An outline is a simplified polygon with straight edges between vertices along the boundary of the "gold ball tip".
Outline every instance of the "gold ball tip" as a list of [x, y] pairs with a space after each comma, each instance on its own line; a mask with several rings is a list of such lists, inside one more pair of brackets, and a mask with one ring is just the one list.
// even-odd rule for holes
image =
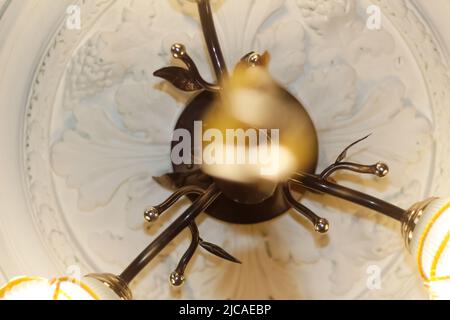
[[183, 285], [185, 281], [185, 277], [177, 272], [173, 272], [170, 276], [169, 280], [171, 285], [174, 287], [179, 287]]
[[326, 219], [322, 218], [318, 220], [318, 221], [315, 225], [315, 230], [316, 232], [324, 234], [328, 232], [329, 230], [329, 221]]
[[158, 209], [154, 207], [150, 207], [146, 209], [144, 213], [144, 219], [148, 222], [154, 222], [159, 219], [160, 213]]
[[171, 50], [173, 57], [177, 59], [185, 55], [186, 53], [186, 49], [184, 45], [180, 44], [174, 44], [171, 49]]
[[389, 172], [389, 168], [387, 164], [379, 162], [376, 166], [376, 172], [375, 172], [378, 177], [383, 177], [387, 176]]

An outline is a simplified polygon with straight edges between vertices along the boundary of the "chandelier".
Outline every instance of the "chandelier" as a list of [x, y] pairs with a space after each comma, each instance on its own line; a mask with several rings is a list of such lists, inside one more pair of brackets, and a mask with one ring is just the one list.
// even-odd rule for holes
[[[227, 68], [215, 29], [211, 7], [209, 0], [196, 0], [205, 40], [217, 82], [212, 84], [203, 78], [183, 44], [174, 44], [171, 49], [172, 56], [185, 66], [171, 66], [156, 71], [154, 75], [166, 80], [182, 91], [197, 93], [181, 114], [175, 128], [176, 135], [180, 140], [183, 133], [190, 137], [183, 149], [177, 141], [172, 142], [172, 155], [179, 155], [180, 161], [173, 161], [173, 173], [154, 178], [160, 185], [174, 190], [173, 194], [161, 204], [147, 208], [143, 215], [147, 223], [153, 223], [183, 197], [188, 197], [193, 203], [145, 249], [120, 275], [106, 274], [91, 274], [80, 280], [69, 278], [60, 278], [49, 281], [38, 277], [25, 277], [14, 279], [0, 290], [0, 298], [99, 299], [133, 299], [129, 285], [136, 277], [160, 252], [185, 229], [189, 229], [191, 234], [191, 244], [169, 277], [171, 286], [180, 286], [184, 283], [186, 269], [195, 252], [200, 248], [232, 263], [241, 263], [239, 259], [220, 247], [203, 239], [196, 224], [196, 218], [203, 213], [225, 222], [240, 224], [255, 224], [273, 219], [293, 209], [309, 221], [316, 232], [327, 233], [332, 224], [301, 203], [301, 196], [307, 192], [333, 196], [370, 209], [397, 221], [407, 249], [415, 257], [420, 275], [434, 298], [450, 298], [450, 199], [431, 198], [417, 203], [405, 210], [385, 201], [338, 184], [332, 177], [336, 172], [345, 171], [384, 178], [389, 172], [388, 164], [380, 162], [370, 165], [346, 161], [348, 151], [357, 144], [365, 141], [368, 136], [352, 143], [336, 157], [336, 161], [321, 172], [316, 173], [319, 147], [315, 126], [301, 102], [274, 81], [268, 73], [267, 67], [270, 62], [270, 54], [251, 52], [243, 56], [232, 74]], [[269, 142], [277, 141], [276, 164], [273, 172], [265, 173], [260, 163], [248, 166], [210, 161], [202, 162], [204, 144], [197, 141], [196, 133], [207, 128], [212, 128], [220, 136], [226, 136], [229, 130], [258, 129]], [[226, 145], [222, 157], [235, 156], [236, 149], [228, 149]], [[269, 154], [269, 163], [273, 164], [273, 154]], [[218, 148], [213, 150], [215, 157], [219, 154]], [[248, 152], [249, 146], [246, 141], [244, 147]]]

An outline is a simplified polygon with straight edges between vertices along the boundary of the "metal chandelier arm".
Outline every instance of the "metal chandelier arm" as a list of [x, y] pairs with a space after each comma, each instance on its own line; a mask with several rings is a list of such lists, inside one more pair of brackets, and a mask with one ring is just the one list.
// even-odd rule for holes
[[283, 190], [285, 198], [294, 209], [303, 216], [307, 218], [314, 226], [316, 232], [322, 233], [326, 233], [329, 229], [329, 224], [328, 220], [318, 216], [312, 211], [308, 208], [296, 200], [292, 194], [288, 182], [283, 186]]
[[159, 217], [171, 207], [179, 200], [184, 196], [195, 195], [201, 195], [206, 191], [200, 187], [194, 186], [187, 186], [179, 189], [172, 194], [169, 198], [159, 205], [150, 207], [146, 209], [144, 213], [144, 217], [147, 222], [153, 222], [159, 219]]
[[120, 279], [129, 284], [163, 249], [194, 221], [196, 217], [212, 204], [220, 195], [221, 191], [217, 188], [215, 184], [212, 184], [192, 205], [163, 232], [127, 267], [120, 276]]
[[199, 13], [204, 36], [205, 40], [218, 82], [219, 83], [228, 76], [226, 64], [224, 58], [218, 38], [214, 22], [211, 5], [209, 0], [197, 0], [198, 8]]
[[324, 179], [319, 176], [302, 173], [296, 173], [290, 180], [290, 182], [310, 190], [316, 191], [334, 196], [376, 211], [400, 222], [402, 222], [406, 214], [406, 210], [400, 208], [392, 204], [364, 193], [333, 183]]
[[173, 286], [177, 287], [183, 285], [185, 278], [185, 272], [187, 267], [189, 263], [192, 259], [200, 243], [200, 236], [198, 228], [195, 222], [192, 222], [189, 226], [191, 233], [191, 238], [192, 236], [191, 242], [188, 248], [182, 257], [177, 267], [174, 272], [170, 276], [170, 281]]
[[332, 174], [338, 171], [350, 171], [363, 174], [368, 174], [375, 175], [381, 178], [387, 175], [389, 171], [389, 167], [385, 164], [380, 162], [374, 165], [364, 165], [356, 163], [348, 162], [340, 162], [332, 165], [325, 169], [320, 175], [322, 179], [328, 180]]

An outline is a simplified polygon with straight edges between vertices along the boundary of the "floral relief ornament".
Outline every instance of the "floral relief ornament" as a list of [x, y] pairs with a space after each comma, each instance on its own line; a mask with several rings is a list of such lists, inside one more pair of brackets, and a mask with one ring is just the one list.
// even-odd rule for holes
[[[127, 226], [136, 233], [142, 229], [142, 211], [150, 203], [160, 201], [166, 193], [150, 178], [170, 172], [170, 147], [171, 135], [181, 104], [166, 93], [170, 89], [158, 87], [158, 81], [150, 75], [167, 62], [167, 43], [179, 34], [168, 34], [156, 31], [164, 27], [155, 22], [161, 5], [149, 0], [145, 5], [137, 1], [132, 1], [123, 9], [122, 20], [114, 32], [106, 31], [92, 36], [74, 57], [68, 70], [64, 101], [71, 123], [51, 149], [53, 170], [66, 180], [67, 186], [78, 191], [78, 206], [81, 211], [93, 212], [110, 203], [120, 188], [126, 187], [128, 200], [120, 210], [126, 211]], [[430, 126], [413, 106], [405, 104], [405, 89], [401, 79], [389, 78], [375, 85], [363, 99], [359, 99], [358, 84], [360, 75], [351, 65], [363, 55], [389, 55], [395, 43], [387, 31], [371, 35], [362, 26], [353, 1], [248, 1], [228, 0], [217, 5], [217, 27], [229, 65], [234, 65], [244, 54], [253, 50], [270, 52], [272, 58], [270, 69], [274, 77], [290, 88], [304, 101], [318, 128], [322, 147], [321, 164], [329, 163], [347, 143], [374, 131], [375, 146], [365, 151], [365, 159], [388, 159], [393, 162], [394, 181], [402, 185], [416, 186], [402, 172], [400, 165], [407, 163], [407, 171], [422, 159], [421, 151], [430, 144]], [[342, 295], [352, 289], [352, 279], [358, 276], [356, 271], [349, 277], [347, 261], [357, 261], [350, 269], [357, 271], [367, 260], [379, 261], [393, 254], [394, 247], [375, 250], [381, 244], [373, 240], [370, 227], [355, 233], [359, 223], [373, 225], [363, 217], [356, 221], [344, 216], [330, 235], [329, 246], [317, 247], [317, 239], [306, 230], [293, 229], [297, 221], [290, 214], [274, 221], [255, 226], [230, 226], [207, 219], [202, 224], [203, 233], [215, 243], [224, 244], [233, 252], [242, 252], [240, 258], [246, 262], [240, 270], [232, 266], [212, 267], [223, 262], [203, 258], [193, 266], [192, 278], [213, 279], [215, 284], [225, 289], [220, 293], [228, 297], [252, 298], [256, 292], [268, 293], [275, 298], [289, 298], [301, 296], [300, 278], [294, 284], [289, 274], [297, 274], [322, 259], [333, 268], [329, 277], [336, 293]], [[191, 39], [189, 49], [201, 72], [208, 69], [198, 35], [185, 34], [178, 40]], [[331, 202], [317, 207], [336, 218], [339, 210]], [[303, 21], [285, 12], [286, 6], [296, 3]], [[391, 239], [394, 232], [387, 226], [378, 230], [381, 240]], [[347, 236], [346, 250], [339, 252], [337, 244], [339, 232]], [[405, 122], [409, 124], [403, 135], [393, 135]], [[260, 282], [261, 274], [273, 274], [268, 281]], [[108, 256], [108, 250], [98, 247], [96, 251]], [[308, 206], [315, 207], [311, 199], [305, 199]], [[334, 65], [328, 63], [340, 58], [342, 62]], [[104, 260], [115, 261], [113, 257], [103, 256]], [[305, 48], [306, 41], [310, 41], [310, 50]], [[388, 43], [387, 47], [380, 47], [380, 42]], [[114, 238], [126, 243], [125, 237]], [[104, 236], [111, 238], [106, 229]], [[392, 198], [399, 196], [391, 191]]]

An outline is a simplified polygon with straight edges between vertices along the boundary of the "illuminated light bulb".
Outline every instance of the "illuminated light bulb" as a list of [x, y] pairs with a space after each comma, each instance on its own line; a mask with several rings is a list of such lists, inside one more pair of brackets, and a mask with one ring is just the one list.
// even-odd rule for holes
[[[234, 147], [244, 149], [251, 153], [251, 148], [255, 146], [254, 139], [258, 146], [265, 143], [270, 147], [276, 144], [280, 149], [279, 154], [268, 155], [273, 159], [279, 159], [280, 165], [279, 170], [271, 178], [272, 180], [283, 181], [294, 171], [308, 172], [316, 166], [317, 159], [318, 145], [316, 130], [312, 121], [304, 107], [297, 99], [279, 85], [270, 75], [266, 67], [255, 67], [253, 68], [237, 68], [233, 74], [223, 85], [220, 98], [215, 101], [214, 107], [209, 110], [204, 119], [204, 130], [212, 129], [219, 132], [227, 144], [226, 148]], [[236, 154], [232, 152], [224, 152], [225, 155]], [[240, 137], [239, 133], [245, 137]], [[263, 135], [266, 139], [261, 139]]]
[[131, 294], [127, 286], [121, 283], [116, 276], [106, 275], [93, 275], [84, 277], [81, 281], [70, 277], [64, 277], [51, 280], [39, 277], [19, 277], [11, 280], [10, 282], [0, 289], [0, 300], [120, 300], [131, 299]]
[[430, 292], [430, 297], [434, 299], [450, 299], [450, 199], [441, 199], [433, 198], [414, 205], [408, 212], [404, 221], [402, 230], [407, 246], [417, 262], [420, 274]]
[[10, 282], [0, 289], [0, 299], [5, 300], [52, 300], [55, 292], [55, 290], [47, 279], [36, 277], [19, 277], [11, 280]]
[[450, 300], [450, 279], [446, 279], [448, 280], [434, 281], [430, 282], [426, 284], [427, 289], [428, 288], [430, 295], [430, 299], [435, 300]]
[[256, 67], [238, 66], [233, 74], [223, 82], [220, 98], [215, 99], [212, 106], [203, 117], [203, 155], [202, 170], [215, 179], [216, 184], [227, 198], [242, 204], [260, 204], [274, 195], [280, 183], [289, 179], [293, 172], [303, 172], [312, 173], [316, 168], [318, 157], [318, 142], [316, 130], [312, 121], [301, 102], [278, 84], [270, 75], [266, 67], [262, 65]]
[[[295, 168], [296, 162], [294, 157], [288, 148], [282, 147], [273, 148], [267, 152], [264, 159], [258, 159], [252, 162], [248, 161], [241, 163], [212, 163], [205, 162], [201, 168], [204, 172], [213, 177], [230, 180], [237, 182], [249, 183], [263, 179], [276, 182], [287, 178]], [[225, 153], [258, 154], [258, 146], [251, 147], [239, 146], [221, 145]]]

